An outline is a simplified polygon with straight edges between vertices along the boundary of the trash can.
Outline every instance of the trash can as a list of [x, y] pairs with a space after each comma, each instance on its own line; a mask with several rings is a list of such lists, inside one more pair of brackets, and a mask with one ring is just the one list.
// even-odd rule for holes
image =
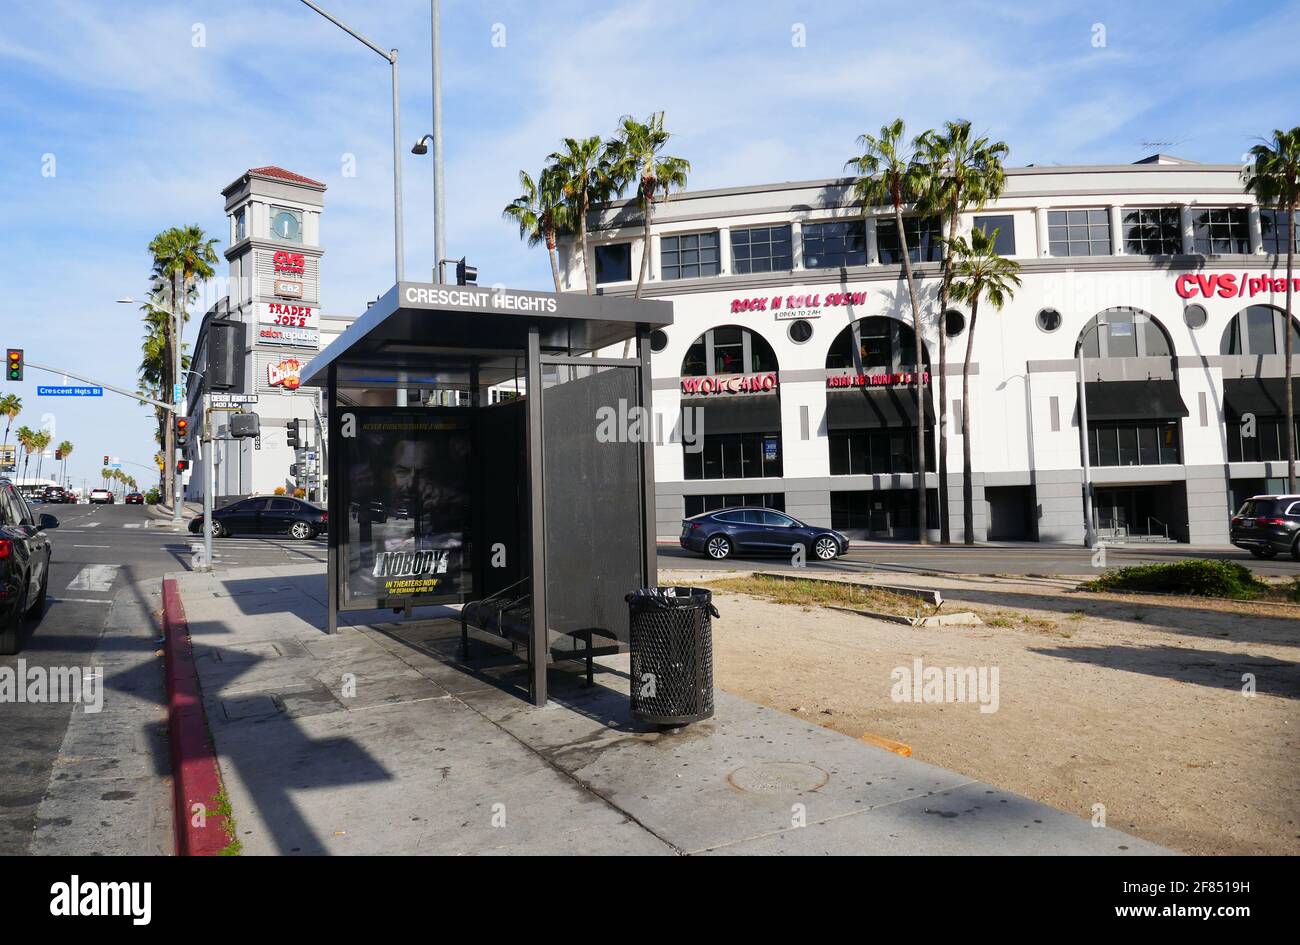
[[662, 725], [681, 725], [711, 717], [714, 711], [711, 618], [719, 616], [708, 589], [687, 587], [643, 588], [625, 596], [630, 608], [631, 715], [645, 722]]

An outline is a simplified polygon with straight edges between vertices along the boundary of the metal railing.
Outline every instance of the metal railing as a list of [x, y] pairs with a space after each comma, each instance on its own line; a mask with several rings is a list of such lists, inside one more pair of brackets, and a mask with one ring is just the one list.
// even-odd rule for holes
[[1154, 534], [1151, 529], [1151, 524], [1153, 521], [1157, 524], [1163, 527], [1165, 540], [1169, 540], [1168, 524], [1163, 522], [1157, 518], [1149, 515], [1146, 522], [1148, 535]]

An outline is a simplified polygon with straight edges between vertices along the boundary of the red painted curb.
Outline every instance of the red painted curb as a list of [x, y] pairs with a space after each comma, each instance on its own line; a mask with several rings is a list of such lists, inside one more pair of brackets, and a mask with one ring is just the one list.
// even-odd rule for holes
[[[210, 741], [186, 615], [175, 578], [163, 581], [163, 621], [169, 720], [169, 736], [174, 788], [174, 824], [177, 856], [215, 856], [229, 844], [225, 817], [216, 813], [215, 808], [222, 785], [214, 747]], [[193, 808], [197, 803], [204, 806], [203, 816], [198, 818]]]

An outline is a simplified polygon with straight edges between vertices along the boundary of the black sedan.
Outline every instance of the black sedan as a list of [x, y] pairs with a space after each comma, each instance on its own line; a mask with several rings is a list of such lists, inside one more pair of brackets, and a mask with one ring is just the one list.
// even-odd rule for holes
[[715, 560], [723, 560], [738, 552], [791, 555], [795, 545], [801, 545], [809, 556], [825, 561], [846, 553], [849, 547], [849, 540], [845, 535], [832, 529], [811, 526], [784, 513], [762, 508], [731, 508], [702, 514], [684, 520], [680, 543], [683, 548], [704, 554]]
[[[327, 515], [326, 511], [304, 500], [282, 496], [255, 496], [235, 502], [213, 512], [213, 535], [219, 537], [241, 534], [287, 534], [294, 539], [308, 540], [325, 531], [327, 526]], [[190, 533], [202, 533], [204, 519], [200, 514], [189, 523]]]
[[50, 514], [35, 515], [20, 492], [7, 480], [0, 480], [0, 654], [16, 654], [22, 642], [22, 621], [28, 613], [41, 614], [45, 606], [49, 582], [49, 567], [52, 549], [44, 530], [58, 527], [58, 520]]
[[1281, 553], [1290, 554], [1293, 559], [1300, 560], [1300, 495], [1267, 495], [1252, 497], [1245, 502], [1230, 522], [1230, 540], [1234, 545], [1246, 549], [1256, 558], [1270, 559]]

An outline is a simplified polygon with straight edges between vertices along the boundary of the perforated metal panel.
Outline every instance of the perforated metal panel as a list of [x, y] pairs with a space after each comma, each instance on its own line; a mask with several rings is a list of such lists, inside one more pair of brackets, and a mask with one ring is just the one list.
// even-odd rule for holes
[[642, 473], [639, 437], [648, 433], [635, 427], [635, 408], [639, 401], [638, 371], [634, 367], [546, 364], [542, 400], [547, 618], [553, 649], [581, 649], [568, 634], [594, 630], [596, 647], [611, 640], [628, 641], [628, 619], [625, 595], [642, 584], [643, 514], [641, 484]]

